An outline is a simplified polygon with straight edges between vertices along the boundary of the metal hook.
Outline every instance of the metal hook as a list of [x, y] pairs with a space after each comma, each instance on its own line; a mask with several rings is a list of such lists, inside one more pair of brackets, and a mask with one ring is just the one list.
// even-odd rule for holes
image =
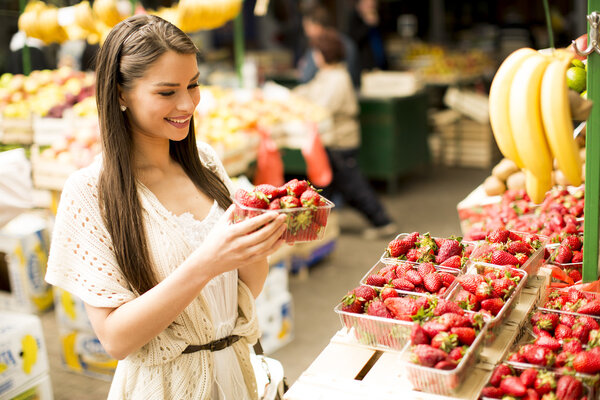
[[599, 30], [600, 22], [600, 15], [595, 10], [589, 15], [587, 15], [587, 19], [590, 25], [589, 36], [590, 42], [589, 40], [588, 47], [584, 50], [580, 50], [577, 46], [576, 42], [572, 41], [573, 48], [576, 54], [583, 57], [588, 55], [595, 51], [600, 55], [599, 38], [600, 34]]

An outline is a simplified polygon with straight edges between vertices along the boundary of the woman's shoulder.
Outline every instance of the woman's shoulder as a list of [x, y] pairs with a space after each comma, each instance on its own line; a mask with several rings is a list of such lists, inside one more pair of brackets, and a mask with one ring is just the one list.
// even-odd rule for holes
[[67, 179], [63, 187], [63, 193], [72, 193], [76, 192], [83, 193], [97, 193], [97, 185], [101, 167], [101, 162], [100, 158], [96, 158], [90, 165], [82, 168], [72, 173]]

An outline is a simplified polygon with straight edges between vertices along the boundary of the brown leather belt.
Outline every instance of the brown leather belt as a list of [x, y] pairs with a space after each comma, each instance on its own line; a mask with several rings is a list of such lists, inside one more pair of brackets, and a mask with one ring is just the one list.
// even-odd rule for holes
[[182, 353], [186, 354], [204, 350], [209, 350], [212, 352], [222, 350], [230, 346], [239, 340], [241, 337], [237, 335], [231, 335], [220, 339], [216, 340], [204, 345], [189, 345], [184, 349]]

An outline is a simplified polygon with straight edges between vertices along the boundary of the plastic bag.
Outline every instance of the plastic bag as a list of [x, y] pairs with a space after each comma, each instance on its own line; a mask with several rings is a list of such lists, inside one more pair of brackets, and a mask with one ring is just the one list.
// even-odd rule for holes
[[331, 183], [332, 177], [332, 171], [327, 153], [321, 141], [316, 124], [309, 124], [310, 127], [307, 139], [301, 149], [301, 152], [306, 162], [307, 168], [307, 176], [309, 181], [313, 184], [320, 187], [326, 187]]
[[254, 179], [254, 185], [265, 184], [270, 184], [276, 186], [280, 186], [284, 184], [284, 169], [283, 162], [276, 143], [273, 140], [265, 129], [259, 129], [261, 136], [261, 141], [259, 145], [257, 157], [257, 167]]
[[24, 149], [15, 149], [0, 153], [0, 228], [12, 219], [24, 211], [33, 207], [33, 187], [31, 177], [31, 165], [25, 155]]

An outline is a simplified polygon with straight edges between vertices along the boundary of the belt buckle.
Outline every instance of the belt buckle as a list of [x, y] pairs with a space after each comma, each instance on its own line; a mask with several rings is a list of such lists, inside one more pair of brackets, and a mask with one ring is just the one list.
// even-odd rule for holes
[[229, 336], [224, 338], [214, 341], [210, 344], [210, 351], [213, 352], [222, 350], [229, 346], [229, 342], [230, 338]]

